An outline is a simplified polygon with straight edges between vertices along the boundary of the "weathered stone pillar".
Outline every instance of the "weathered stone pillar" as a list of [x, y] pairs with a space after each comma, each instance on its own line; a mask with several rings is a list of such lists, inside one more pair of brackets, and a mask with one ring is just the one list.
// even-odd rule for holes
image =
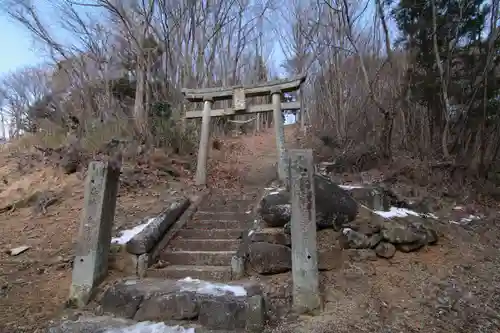
[[197, 162], [197, 167], [195, 181], [196, 185], [206, 185], [207, 169], [207, 163], [209, 148], [210, 127], [211, 117], [211, 111], [213, 103], [213, 99], [208, 97], [204, 98], [204, 107], [202, 117], [202, 122]]
[[277, 154], [278, 170], [278, 175], [280, 180], [286, 184], [286, 179], [288, 175], [287, 170], [287, 161], [285, 145], [284, 125], [281, 107], [281, 90], [274, 90], [270, 93], [272, 94], [273, 114], [273, 118], [275, 131], [276, 143]]
[[91, 298], [95, 287], [108, 275], [108, 258], [118, 190], [120, 173], [120, 167], [119, 163], [91, 162], [89, 165], [85, 188], [84, 204], [73, 268], [72, 281], [70, 289], [70, 303], [80, 307], [85, 306]]
[[313, 154], [311, 149], [301, 150], [289, 150], [289, 161], [291, 204], [291, 221], [292, 257], [293, 295], [293, 305], [296, 310], [301, 313], [311, 312], [320, 308], [321, 304], [319, 290], [317, 247], [316, 230], [316, 211], [315, 202]]

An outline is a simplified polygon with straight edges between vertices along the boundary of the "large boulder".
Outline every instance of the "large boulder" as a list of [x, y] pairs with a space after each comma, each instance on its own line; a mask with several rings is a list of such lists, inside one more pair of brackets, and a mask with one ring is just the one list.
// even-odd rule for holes
[[[351, 197], [347, 191], [335, 184], [328, 178], [315, 173], [314, 177], [316, 212], [316, 222], [318, 229], [332, 228], [339, 230], [346, 224], [354, 219], [358, 212], [358, 206], [355, 200]], [[291, 216], [290, 193], [284, 189], [278, 189], [264, 196], [260, 203], [260, 213], [262, 218], [269, 227], [282, 227], [290, 221]]]
[[290, 221], [291, 216], [290, 193], [284, 189], [277, 189], [269, 193], [261, 200], [260, 205], [260, 214], [262, 218], [266, 223], [270, 227], [282, 227]]

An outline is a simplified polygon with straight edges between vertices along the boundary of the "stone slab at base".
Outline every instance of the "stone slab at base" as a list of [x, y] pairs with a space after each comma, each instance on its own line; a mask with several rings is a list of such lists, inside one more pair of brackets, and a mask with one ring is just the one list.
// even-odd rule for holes
[[140, 321], [157, 321], [188, 320], [195, 324], [202, 325], [205, 329], [253, 332], [262, 332], [264, 326], [265, 312], [262, 291], [258, 284], [248, 282], [237, 284], [221, 284], [192, 279], [170, 280], [146, 278], [141, 280], [129, 279], [120, 282], [108, 288], [104, 293], [100, 302], [104, 312], [120, 317]]

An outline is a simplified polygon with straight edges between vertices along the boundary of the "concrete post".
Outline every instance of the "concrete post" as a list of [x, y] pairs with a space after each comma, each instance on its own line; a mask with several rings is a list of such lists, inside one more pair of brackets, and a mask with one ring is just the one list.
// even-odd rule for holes
[[273, 118], [275, 131], [276, 143], [278, 166], [278, 175], [280, 180], [286, 183], [287, 173], [287, 160], [285, 146], [284, 129], [284, 125], [281, 107], [281, 90], [274, 90], [270, 93], [272, 94], [273, 114]]
[[211, 117], [211, 111], [213, 103], [213, 98], [204, 98], [204, 107], [202, 117], [202, 124], [199, 147], [198, 152], [197, 163], [197, 167], [195, 181], [196, 185], [206, 185], [207, 169], [207, 163], [209, 148], [210, 127]]
[[300, 114], [300, 127], [303, 132], [305, 128], [305, 111], [306, 109], [304, 100], [303, 95], [299, 89], [297, 95], [299, 102], [300, 100], [300, 109], [298, 113]]
[[72, 274], [72, 283], [70, 289], [70, 303], [79, 307], [85, 306], [91, 298], [95, 287], [108, 275], [108, 258], [110, 247], [112, 229], [114, 218], [120, 173], [120, 163], [92, 162], [89, 165], [85, 188], [84, 204], [82, 218], [80, 226]]
[[313, 154], [311, 149], [304, 150], [290, 150], [289, 154], [291, 205], [292, 270], [293, 282], [293, 303], [294, 307], [298, 312], [303, 313], [311, 312], [320, 308], [321, 303], [320, 299], [319, 286], [316, 229], [316, 211], [315, 202]]

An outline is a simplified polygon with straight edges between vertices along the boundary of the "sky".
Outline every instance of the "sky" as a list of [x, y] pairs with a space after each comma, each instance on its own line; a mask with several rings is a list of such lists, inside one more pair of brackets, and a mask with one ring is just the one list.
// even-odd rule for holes
[[23, 67], [36, 64], [43, 60], [37, 58], [36, 53], [33, 48], [33, 40], [28, 31], [17, 23], [12, 21], [11, 19], [3, 15], [0, 15], [0, 25], [2, 28], [2, 32], [0, 35], [0, 45], [3, 45], [0, 60], [0, 76]]

